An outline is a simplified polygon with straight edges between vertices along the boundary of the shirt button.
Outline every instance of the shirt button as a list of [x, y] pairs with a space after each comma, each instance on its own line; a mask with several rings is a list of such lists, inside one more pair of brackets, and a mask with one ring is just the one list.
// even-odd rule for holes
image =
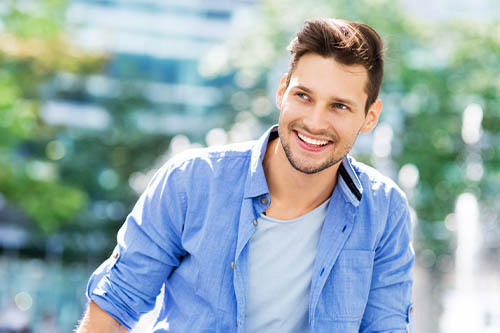
[[412, 314], [414, 310], [413, 306], [411, 307], [410, 308], [410, 313]]
[[118, 258], [120, 254], [119, 248], [120, 247], [116, 246], [112, 254], [112, 258], [116, 259]]
[[258, 221], [255, 217], [253, 221], [254, 226], [257, 226], [258, 222]]
[[267, 205], [269, 201], [267, 197], [268, 196], [262, 196], [260, 199], [261, 204], [266, 205]]
[[238, 327], [238, 321], [236, 321], [236, 327]]
[[235, 270], [234, 269], [234, 261], [232, 261], [231, 264], [231, 269]]

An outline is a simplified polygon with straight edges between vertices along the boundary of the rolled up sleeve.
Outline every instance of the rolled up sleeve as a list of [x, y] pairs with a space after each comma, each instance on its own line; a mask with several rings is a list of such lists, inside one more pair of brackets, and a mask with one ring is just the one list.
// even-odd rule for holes
[[117, 238], [117, 245], [111, 257], [107, 260], [92, 274], [87, 287], [87, 297], [127, 328], [131, 330], [142, 314], [150, 311], [154, 306], [156, 298], [160, 291], [163, 284], [173, 268], [178, 266], [182, 257], [186, 254], [181, 245], [181, 236], [183, 228], [185, 212], [185, 194], [182, 190], [182, 182], [179, 178], [175, 168], [168, 164], [157, 172], [120, 229]]
[[389, 218], [375, 254], [373, 273], [369, 296], [365, 311], [359, 331], [364, 333], [373, 332], [396, 333], [412, 332], [412, 314], [413, 310], [412, 299], [412, 288], [413, 282], [411, 270], [414, 262], [414, 253], [411, 243], [411, 218], [406, 200], [394, 210]]

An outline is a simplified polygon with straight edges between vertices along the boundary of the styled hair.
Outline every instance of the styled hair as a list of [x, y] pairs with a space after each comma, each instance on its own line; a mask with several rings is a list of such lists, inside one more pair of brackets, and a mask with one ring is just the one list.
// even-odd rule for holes
[[378, 96], [383, 76], [383, 64], [384, 46], [381, 38], [375, 30], [365, 24], [339, 19], [317, 18], [305, 21], [304, 27], [298, 31], [296, 35], [290, 43], [287, 49], [292, 55], [286, 83], [287, 88], [290, 80], [300, 58], [307, 53], [314, 53], [324, 57], [331, 57], [338, 62], [344, 65], [361, 65], [368, 71], [368, 80], [365, 87], [365, 91], [368, 97], [365, 106], [365, 112], [367, 112], [370, 106], [374, 103]]

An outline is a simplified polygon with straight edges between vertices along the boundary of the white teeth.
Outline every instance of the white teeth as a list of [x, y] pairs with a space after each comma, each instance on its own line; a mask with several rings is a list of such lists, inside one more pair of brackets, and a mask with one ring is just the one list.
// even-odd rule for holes
[[316, 145], [325, 145], [329, 142], [328, 141], [320, 140], [316, 140], [305, 136], [297, 132], [299, 138], [306, 142], [306, 143]]

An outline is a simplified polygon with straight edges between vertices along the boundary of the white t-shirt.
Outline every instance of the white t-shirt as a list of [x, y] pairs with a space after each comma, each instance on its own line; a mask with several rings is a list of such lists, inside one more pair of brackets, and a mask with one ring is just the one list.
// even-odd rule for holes
[[308, 332], [308, 326], [310, 289], [315, 258], [321, 230], [327, 211], [330, 198], [317, 208], [295, 219], [284, 221], [268, 217], [262, 214], [258, 219], [257, 229], [251, 238], [249, 245], [249, 263], [248, 286], [245, 326], [245, 332]]

